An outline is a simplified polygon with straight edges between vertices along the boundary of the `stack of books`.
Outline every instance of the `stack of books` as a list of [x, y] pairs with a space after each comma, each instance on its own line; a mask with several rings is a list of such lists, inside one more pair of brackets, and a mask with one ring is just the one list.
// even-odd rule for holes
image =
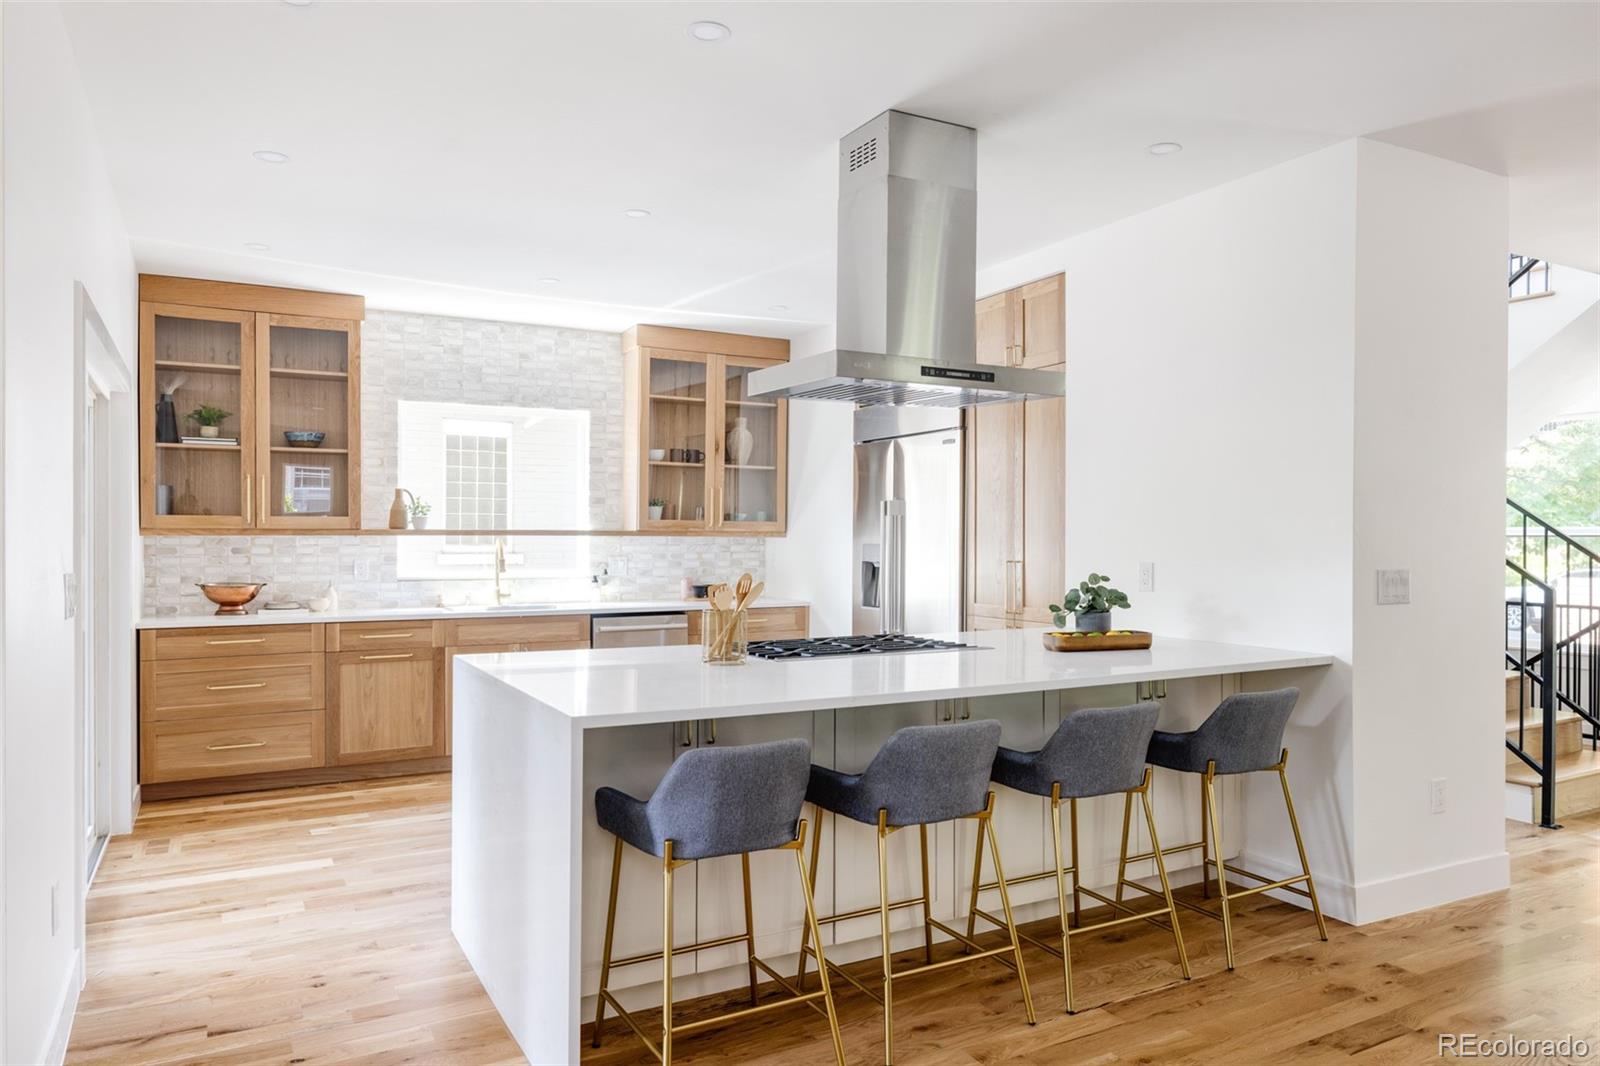
[[179, 443], [229, 447], [236, 447], [240, 444], [237, 437], [218, 437], [182, 436]]

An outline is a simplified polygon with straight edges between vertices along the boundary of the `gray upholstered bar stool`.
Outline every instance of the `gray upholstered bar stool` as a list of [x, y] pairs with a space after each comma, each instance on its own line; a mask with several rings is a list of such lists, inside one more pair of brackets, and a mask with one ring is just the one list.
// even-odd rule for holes
[[[1075, 1013], [1070, 944], [1071, 937], [1143, 920], [1170, 929], [1184, 979], [1191, 976], [1169, 883], [1161, 855], [1150, 796], [1151, 773], [1144, 759], [1159, 711], [1153, 702], [1121, 707], [1076, 710], [1064, 719], [1040, 751], [1026, 753], [999, 747], [992, 771], [992, 780], [1007, 787], [1050, 799], [1055, 866], [1042, 872], [1007, 879], [997, 871], [996, 882], [981, 884], [982, 851], [975, 856], [968, 933], [970, 939], [977, 916], [998, 924], [1000, 919], [978, 908], [979, 891], [1053, 878], [1057, 889], [1060, 929], [1060, 947], [1024, 934], [1024, 938], [1062, 959], [1067, 1013]], [[1153, 853], [1161, 886], [1161, 907], [1140, 911], [1106, 896], [1079, 883], [1077, 800], [1119, 793], [1125, 796], [1119, 880], [1124, 874], [1134, 796], [1140, 797], [1146, 824], [1157, 849]], [[1113, 917], [1085, 926], [1081, 913], [1081, 894], [1113, 906]], [[1068, 799], [1071, 843], [1070, 866], [1063, 861], [1061, 802]], [[1072, 928], [1068, 919], [1066, 874], [1072, 875]]]
[[[817, 808], [818, 833], [813, 837], [811, 878], [817, 877], [823, 810], [877, 827], [879, 906], [818, 918], [821, 925], [879, 913], [882, 942], [881, 994], [822, 958], [819, 939], [815, 948], [802, 940], [798, 982], [803, 991], [807, 954], [816, 954], [820, 976], [830, 970], [884, 1006], [884, 1063], [893, 1063], [893, 982], [957, 963], [994, 957], [1017, 971], [1028, 1024], [1034, 1024], [1035, 1017], [1008, 895], [1002, 884], [1001, 897], [1009, 940], [1005, 946], [986, 950], [963, 933], [931, 917], [927, 833], [930, 824], [969, 818], [979, 822], [979, 847], [986, 836], [997, 870], [1002, 866], [993, 824], [994, 794], [988, 789], [989, 773], [998, 745], [1000, 724], [988, 719], [956, 724], [906, 727], [892, 734], [859, 776], [812, 765], [806, 799]], [[918, 827], [921, 847], [922, 894], [903, 901], [889, 900], [888, 842], [893, 832], [912, 826]], [[922, 907], [925, 964], [895, 973], [891, 964], [890, 911], [911, 906]], [[932, 932], [936, 928], [964, 944], [970, 953], [935, 962], [932, 958]]]
[[[593, 1041], [599, 1047], [607, 1003], [663, 1063], [671, 1066], [674, 1038], [800, 1002], [822, 1001], [838, 1065], [844, 1064], [842, 1041], [826, 971], [818, 992], [806, 994], [755, 954], [750, 883], [749, 853], [768, 850], [793, 850], [804, 896], [806, 931], [813, 937], [818, 936], [812, 893], [814, 878], [808, 877], [803, 856], [806, 823], [799, 819], [808, 781], [811, 749], [803, 739], [736, 747], [685, 751], [673, 764], [647, 802], [608, 787], [597, 789], [595, 802], [598, 824], [616, 837]], [[742, 856], [746, 933], [677, 947], [673, 942], [673, 886], [675, 870], [691, 861], [735, 854]], [[675, 954], [745, 941], [749, 965], [751, 1006], [682, 1025], [672, 1022], [672, 962]], [[623, 843], [662, 859], [664, 934], [662, 951], [618, 959], [611, 958]], [[611, 968], [658, 960], [663, 962], [663, 997], [659, 1049], [639, 1022], [608, 989]], [[756, 970], [758, 966], [794, 995], [780, 1000], [756, 1005]]]
[[[1181, 899], [1178, 904], [1210, 918], [1222, 920], [1228, 970], [1235, 968], [1230, 905], [1235, 899], [1281, 888], [1309, 899], [1321, 940], [1328, 938], [1286, 774], [1288, 749], [1281, 745], [1286, 726], [1300, 692], [1293, 687], [1270, 691], [1237, 694], [1225, 697], [1200, 727], [1189, 733], [1154, 732], [1146, 758], [1153, 766], [1201, 775], [1201, 840], [1160, 850], [1154, 843], [1152, 852], [1127, 857], [1128, 863], [1150, 859], [1158, 848], [1163, 856], [1198, 849], [1202, 852], [1202, 881], [1204, 896], [1210, 896], [1210, 869], [1216, 867], [1221, 913]], [[1226, 863], [1215, 789], [1217, 776], [1276, 771], [1303, 873], [1277, 881]], [[1227, 874], [1250, 878], [1258, 884], [1242, 889], [1229, 887]]]

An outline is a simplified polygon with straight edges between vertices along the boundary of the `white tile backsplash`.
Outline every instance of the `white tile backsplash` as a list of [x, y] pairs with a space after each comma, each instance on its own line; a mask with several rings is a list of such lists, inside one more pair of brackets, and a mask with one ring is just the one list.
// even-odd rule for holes
[[[398, 461], [398, 401], [405, 399], [500, 405], [536, 405], [590, 411], [591, 521], [597, 529], [621, 525], [623, 356], [618, 334], [377, 310], [371, 310], [362, 328], [362, 525], [371, 528], [386, 526]], [[210, 537], [165, 536], [144, 538], [144, 614], [183, 614], [210, 610], [196, 582], [244, 579], [268, 581], [265, 599], [302, 599], [333, 583], [345, 607], [432, 606], [443, 595], [487, 601], [492, 595], [492, 578], [480, 576], [455, 580], [400, 580], [397, 576], [397, 538], [384, 536], [307, 535]], [[765, 541], [760, 537], [588, 537], [591, 568], [609, 563], [624, 598], [674, 597], [686, 573], [698, 580], [728, 580], [747, 570], [760, 579], [765, 573]], [[585, 573], [568, 578], [517, 582], [516, 595], [528, 599], [585, 598], [591, 590]]]

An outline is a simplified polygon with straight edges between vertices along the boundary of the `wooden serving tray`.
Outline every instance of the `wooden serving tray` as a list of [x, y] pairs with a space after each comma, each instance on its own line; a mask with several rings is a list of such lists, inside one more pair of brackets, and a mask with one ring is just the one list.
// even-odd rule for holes
[[1150, 648], [1152, 644], [1152, 633], [1145, 631], [1119, 631], [1112, 633], [1089, 633], [1077, 634], [1070, 631], [1047, 631], [1042, 635], [1045, 648], [1050, 651], [1065, 652], [1083, 652], [1117, 650], [1141, 650]]

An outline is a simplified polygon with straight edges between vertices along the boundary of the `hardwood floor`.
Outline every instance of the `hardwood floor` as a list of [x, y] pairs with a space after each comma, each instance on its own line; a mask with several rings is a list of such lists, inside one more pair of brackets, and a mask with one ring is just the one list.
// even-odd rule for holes
[[[522, 1062], [448, 931], [449, 778], [436, 775], [147, 804], [132, 835], [112, 840], [88, 903], [88, 974], [67, 1057], [73, 1063]], [[1318, 942], [1308, 913], [1256, 897], [1236, 923], [1239, 970], [1223, 970], [1220, 925], [1186, 914], [1184, 928], [1195, 978], [1181, 983], [1166, 934], [1142, 924], [1074, 943], [1074, 967], [1081, 1012], [1064, 1015], [1059, 962], [1033, 948], [1026, 955], [1040, 1024], [1025, 1026], [1014, 978], [989, 963], [946, 970], [896, 987], [896, 1060], [903, 1064], [968, 1064], [1357, 1062], [1386, 1064], [1436, 1061], [1438, 1032], [1586, 1038], [1600, 1056], [1600, 816], [1573, 817], [1559, 833], [1508, 824], [1513, 883], [1509, 891], [1357, 929], [1330, 921], [1330, 943]], [[676, 1058], [683, 1062], [793, 1064], [828, 1061], [827, 1031], [817, 1016], [799, 1007], [766, 1015], [755, 1024], [679, 1039]], [[881, 1017], [867, 997], [847, 987], [838, 999], [849, 1061], [881, 1062]], [[654, 1061], [619, 1021], [611, 1021], [601, 1051], [585, 1053], [584, 1062], [612, 1066]]]

